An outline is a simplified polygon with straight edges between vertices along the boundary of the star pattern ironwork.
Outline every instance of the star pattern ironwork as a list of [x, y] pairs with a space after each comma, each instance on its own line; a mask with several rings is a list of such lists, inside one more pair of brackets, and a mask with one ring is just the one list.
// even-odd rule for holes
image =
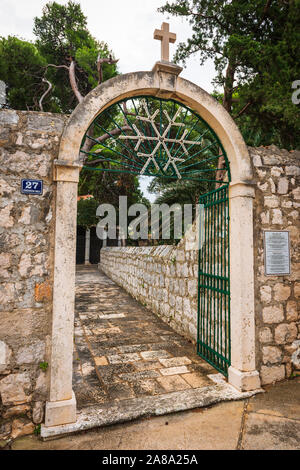
[[[175, 162], [184, 162], [185, 158], [177, 157], [178, 149], [173, 156], [167, 144], [173, 144], [172, 149], [177, 143], [182, 149], [183, 153], [182, 155], [188, 156], [189, 154], [186, 145], [202, 145], [202, 141], [196, 141], [186, 140], [186, 136], [191, 132], [186, 128], [180, 138], [169, 138], [168, 136], [171, 130], [172, 126], [181, 127], [185, 127], [184, 123], [176, 121], [182, 110], [180, 106], [172, 118], [171, 118], [166, 110], [162, 110], [168, 121], [168, 124], [162, 133], [158, 130], [159, 125], [154, 121], [160, 112], [158, 108], [151, 116], [146, 100], [142, 100], [141, 104], [145, 111], [146, 116], [136, 116], [136, 120], [149, 123], [151, 125], [155, 135], [151, 136], [144, 135], [138, 128], [136, 124], [132, 124], [132, 127], [137, 134], [133, 136], [120, 136], [119, 139], [137, 140], [134, 150], [137, 152], [137, 156], [147, 160], [139, 173], [143, 175], [152, 161], [157, 171], [161, 171], [157, 161], [157, 157], [162, 146], [168, 158], [168, 159], [163, 168], [165, 173], [171, 165], [172, 166], [179, 180], [182, 177]], [[155, 144], [151, 153], [143, 153], [138, 151], [143, 143], [148, 141]]]

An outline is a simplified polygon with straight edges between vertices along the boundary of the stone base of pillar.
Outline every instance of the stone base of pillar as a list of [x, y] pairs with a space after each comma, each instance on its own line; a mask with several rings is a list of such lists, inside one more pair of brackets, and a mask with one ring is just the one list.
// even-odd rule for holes
[[256, 390], [261, 388], [261, 384], [259, 375], [258, 371], [254, 371], [244, 372], [237, 369], [231, 366], [228, 371], [228, 382], [237, 389], [242, 392]]
[[85, 265], [91, 265], [90, 261], [86, 260], [85, 263]]
[[76, 421], [76, 398], [74, 392], [72, 392], [72, 397], [70, 400], [66, 400], [53, 402], [46, 402], [45, 423], [46, 428], [47, 427], [75, 423]]

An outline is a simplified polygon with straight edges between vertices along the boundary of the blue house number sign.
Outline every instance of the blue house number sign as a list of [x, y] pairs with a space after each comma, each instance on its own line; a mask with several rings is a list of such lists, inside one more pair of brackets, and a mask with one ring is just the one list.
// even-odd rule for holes
[[22, 179], [21, 184], [21, 193], [24, 194], [29, 194], [42, 195], [43, 193], [43, 182], [44, 181], [40, 180]]

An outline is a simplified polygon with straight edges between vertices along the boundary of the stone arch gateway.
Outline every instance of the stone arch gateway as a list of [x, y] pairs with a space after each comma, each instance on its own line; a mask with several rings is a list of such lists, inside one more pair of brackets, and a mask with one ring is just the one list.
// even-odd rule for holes
[[260, 388], [259, 374], [256, 370], [255, 347], [254, 292], [253, 249], [253, 206], [254, 190], [252, 182], [253, 175], [247, 148], [240, 133], [233, 120], [222, 106], [207, 93], [196, 85], [179, 77], [181, 68], [167, 62], [158, 62], [151, 72], [139, 72], [121, 75], [106, 82], [94, 89], [77, 107], [71, 116], [62, 136], [58, 158], [54, 164], [54, 179], [57, 183], [53, 301], [52, 342], [50, 378], [50, 397], [46, 407], [46, 427], [71, 423], [76, 421], [76, 400], [72, 390], [72, 369], [74, 314], [77, 189], [81, 164], [79, 157], [81, 142], [86, 131], [96, 117], [111, 105], [127, 97], [148, 96], [174, 100], [194, 110], [214, 131], [226, 152], [230, 164], [231, 182], [229, 187], [230, 235], [231, 256], [230, 261], [231, 306], [231, 365], [228, 372], [228, 382], [243, 392]]

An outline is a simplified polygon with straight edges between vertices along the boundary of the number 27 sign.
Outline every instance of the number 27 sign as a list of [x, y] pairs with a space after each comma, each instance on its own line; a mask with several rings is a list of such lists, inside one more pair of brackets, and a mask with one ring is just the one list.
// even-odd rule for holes
[[22, 179], [21, 184], [21, 193], [24, 194], [31, 194], [42, 195], [43, 193], [43, 182], [44, 181], [40, 180]]

